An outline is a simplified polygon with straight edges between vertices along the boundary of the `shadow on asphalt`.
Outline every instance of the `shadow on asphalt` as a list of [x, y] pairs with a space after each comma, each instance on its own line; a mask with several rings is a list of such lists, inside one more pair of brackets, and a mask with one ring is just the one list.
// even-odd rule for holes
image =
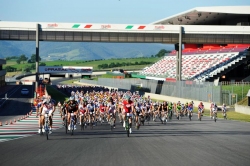
[[[68, 131], [67, 135], [64, 130], [62, 131], [54, 131], [50, 136], [50, 140], [78, 140], [99, 139], [104, 139], [111, 138], [122, 139], [127, 138], [126, 131], [120, 126], [115, 129], [112, 131], [108, 130], [109, 126], [108, 125], [104, 125], [100, 127], [102, 128], [96, 128], [92, 129], [92, 130], [88, 128], [82, 131], [78, 129], [79, 130], [76, 130], [72, 136]], [[189, 136], [194, 137], [192, 136], [219, 135], [250, 135], [250, 131], [213, 131], [215, 130], [204, 131], [200, 130], [186, 131], [182, 129], [169, 129], [165, 128], [161, 129], [151, 129], [147, 128], [143, 129], [143, 127], [139, 130], [137, 130], [133, 128], [133, 133], [129, 136], [132, 137], [137, 138], [158, 137], [179, 136]], [[159, 125], [153, 125], [156, 126], [161, 126]], [[187, 124], [182, 124], [185, 125]]]

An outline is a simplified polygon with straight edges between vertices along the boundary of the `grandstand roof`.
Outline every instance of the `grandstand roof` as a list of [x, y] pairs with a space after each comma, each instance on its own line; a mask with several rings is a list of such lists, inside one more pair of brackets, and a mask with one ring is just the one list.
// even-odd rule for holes
[[166, 18], [157, 21], [150, 24], [159, 24], [163, 25], [167, 24], [174, 25], [206, 25], [212, 22], [213, 20], [213, 24], [220, 24], [215, 20], [228, 19], [234, 17], [240, 16], [244, 15], [249, 17], [250, 15], [250, 6], [217, 6], [213, 7], [197, 7]]

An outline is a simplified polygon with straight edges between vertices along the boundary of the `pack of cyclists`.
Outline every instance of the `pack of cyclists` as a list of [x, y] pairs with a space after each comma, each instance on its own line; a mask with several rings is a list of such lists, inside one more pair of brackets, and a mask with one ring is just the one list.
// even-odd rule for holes
[[[125, 128], [125, 118], [128, 114], [130, 116], [129, 121], [130, 128], [129, 130], [132, 134], [132, 127], [133, 121], [136, 125], [139, 119], [144, 122], [149, 120], [151, 116], [155, 122], [158, 118], [163, 124], [170, 120], [175, 115], [178, 120], [185, 116], [193, 115], [194, 104], [193, 101], [184, 103], [182, 103], [179, 101], [175, 103], [166, 101], [160, 102], [151, 100], [150, 96], [144, 97], [135, 92], [126, 91], [110, 90], [100, 88], [88, 87], [84, 88], [87, 91], [81, 90], [71, 89], [69, 100], [64, 102], [62, 105], [59, 101], [56, 106], [56, 103], [52, 102], [50, 96], [46, 99], [43, 100], [39, 109], [40, 120], [39, 123], [39, 132], [43, 132], [44, 119], [43, 115], [46, 110], [50, 110], [50, 134], [52, 131], [52, 117], [55, 110], [55, 106], [59, 107], [61, 111], [61, 115], [63, 122], [67, 116], [67, 122], [68, 130], [70, 130], [70, 114], [74, 113], [75, 122], [74, 127], [74, 131], [76, 128], [77, 120], [79, 117], [79, 124], [84, 123], [85, 126], [91, 124], [95, 125], [98, 122], [102, 123], [106, 121], [106, 122], [110, 123], [110, 119], [112, 119], [113, 128], [115, 128], [117, 119], [117, 117], [119, 121]], [[198, 110], [197, 114], [198, 120], [204, 111], [204, 106], [201, 101], [198, 106]], [[215, 103], [211, 103], [210, 112], [210, 116], [217, 112], [217, 106]], [[221, 109], [226, 113], [226, 107], [227, 106], [223, 105], [224, 109]]]

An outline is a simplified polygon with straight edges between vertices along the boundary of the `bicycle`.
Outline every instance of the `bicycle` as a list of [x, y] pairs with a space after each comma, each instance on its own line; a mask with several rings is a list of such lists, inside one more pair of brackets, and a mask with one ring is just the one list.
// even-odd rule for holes
[[114, 114], [110, 113], [110, 128], [112, 132], [114, 125], [114, 120], [113, 115]]
[[222, 108], [222, 112], [224, 120], [225, 119], [227, 119], [226, 108]]
[[193, 112], [189, 111], [188, 115], [190, 122], [192, 119], [192, 113]]
[[148, 126], [149, 124], [150, 118], [150, 114], [149, 113], [145, 113], [145, 121], [148, 122]]
[[199, 118], [200, 122], [201, 121], [203, 114], [202, 116], [202, 112], [199, 108], [198, 113], [199, 115], [200, 113]]
[[64, 114], [64, 119], [65, 133], [67, 134], [68, 129], [67, 126], [68, 128], [67, 122], [68, 124], [67, 119], [67, 114]]
[[128, 138], [129, 136], [130, 132], [129, 129], [130, 131], [130, 126], [129, 121], [130, 115], [131, 114], [127, 113], [125, 119], [125, 128], [127, 135]]
[[75, 119], [74, 115], [75, 117], [74, 113], [70, 113], [71, 118], [70, 121], [70, 126], [71, 134], [72, 136], [74, 132], [74, 128], [75, 121], [74, 117]]
[[[46, 111], [44, 116], [45, 118], [45, 123], [44, 128], [46, 135], [47, 141], [49, 139], [49, 135], [48, 137], [49, 133], [49, 122], [50, 124], [49, 119], [49, 111]], [[42, 132], [41, 131], [41, 133], [42, 133]]]
[[165, 111], [161, 113], [161, 120], [162, 124], [166, 124], [167, 120], [167, 116]]
[[213, 119], [215, 123], [217, 120], [217, 112], [213, 112]]
[[85, 130], [84, 129], [86, 126], [86, 122], [84, 114], [79, 115], [81, 116], [81, 130]]
[[168, 113], [168, 118], [170, 122], [172, 119], [172, 110], [169, 110]]
[[134, 124], [136, 124], [136, 128], [138, 131], [142, 122], [141, 118], [142, 120], [142, 114], [140, 113], [137, 119], [137, 122]]
[[93, 129], [93, 112], [89, 112], [90, 116], [89, 114], [90, 118], [89, 124], [91, 129]]

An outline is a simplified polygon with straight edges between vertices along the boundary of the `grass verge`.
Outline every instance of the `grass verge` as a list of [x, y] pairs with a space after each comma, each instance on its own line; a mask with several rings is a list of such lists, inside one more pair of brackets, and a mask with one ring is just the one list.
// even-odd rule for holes
[[[230, 120], [235, 120], [245, 122], [250, 122], [250, 115], [240, 113], [233, 111], [227, 111], [227, 119]], [[209, 110], [205, 110], [203, 114], [203, 115], [208, 116], [210, 116], [210, 112]], [[221, 111], [218, 111], [217, 116], [219, 118], [223, 118], [223, 116]], [[196, 114], [197, 112], [197, 108], [193, 111], [195, 111]]]
[[46, 88], [49, 95], [51, 95], [52, 99], [56, 100], [56, 102], [59, 102], [59, 100], [62, 104], [66, 99], [70, 98], [68, 96], [62, 93], [53, 87], [49, 85], [47, 85]]

